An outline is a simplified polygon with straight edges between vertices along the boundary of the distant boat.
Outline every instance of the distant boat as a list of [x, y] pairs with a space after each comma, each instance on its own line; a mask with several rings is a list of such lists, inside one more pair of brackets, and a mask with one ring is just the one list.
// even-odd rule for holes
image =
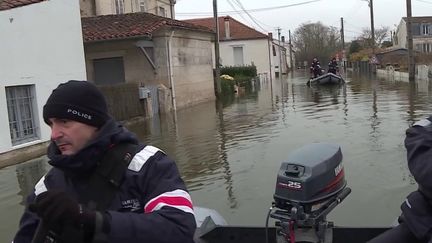
[[340, 76], [332, 73], [327, 73], [315, 78], [311, 78], [307, 83], [307, 85], [326, 85], [341, 84], [345, 83], [344, 79]]

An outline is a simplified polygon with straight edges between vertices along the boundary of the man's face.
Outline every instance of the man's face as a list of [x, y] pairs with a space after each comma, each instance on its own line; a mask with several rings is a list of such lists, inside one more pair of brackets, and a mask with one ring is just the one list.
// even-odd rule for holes
[[71, 120], [65, 119], [51, 118], [49, 119], [51, 131], [51, 139], [57, 146], [63, 155], [71, 155], [77, 153], [81, 149], [91, 140], [96, 136], [97, 132], [97, 128], [83, 123]]

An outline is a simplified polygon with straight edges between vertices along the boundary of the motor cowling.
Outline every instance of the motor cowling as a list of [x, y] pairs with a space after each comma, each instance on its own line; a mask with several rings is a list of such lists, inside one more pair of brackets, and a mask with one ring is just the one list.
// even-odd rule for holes
[[277, 178], [273, 204], [269, 211], [269, 218], [275, 219], [276, 233], [277, 242], [289, 242], [330, 243], [332, 239], [332, 235], [333, 223], [326, 220], [327, 215], [350, 194], [351, 189], [347, 187], [344, 172], [342, 161], [343, 158], [340, 146], [335, 144], [326, 144], [318, 143], [307, 145], [292, 152], [286, 161], [282, 162]]
[[283, 209], [288, 209], [294, 204], [302, 204], [306, 212], [313, 210], [312, 205], [325, 201], [346, 187], [346, 183], [342, 161], [343, 158], [340, 146], [335, 144], [327, 144], [318, 143], [307, 145], [291, 153], [287, 160], [282, 163], [277, 176], [276, 187], [274, 197], [276, 207]]

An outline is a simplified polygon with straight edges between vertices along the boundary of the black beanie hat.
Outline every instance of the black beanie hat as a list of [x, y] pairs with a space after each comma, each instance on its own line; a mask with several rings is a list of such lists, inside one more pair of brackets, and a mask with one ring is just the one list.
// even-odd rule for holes
[[45, 122], [49, 125], [49, 118], [69, 119], [70, 120], [76, 121], [99, 128], [105, 124], [109, 117], [106, 101], [103, 94], [101, 92], [95, 85], [87, 81], [81, 81], [72, 80], [61, 84], [52, 92], [43, 108], [43, 117]]

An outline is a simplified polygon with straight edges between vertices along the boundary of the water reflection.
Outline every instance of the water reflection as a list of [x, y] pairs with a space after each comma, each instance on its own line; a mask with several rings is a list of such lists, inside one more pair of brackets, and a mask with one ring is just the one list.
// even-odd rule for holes
[[342, 93], [346, 90], [345, 85], [336, 85], [334, 86], [315, 86], [307, 87], [304, 98], [304, 102], [299, 108], [305, 112], [306, 116], [312, 119], [324, 119], [329, 121], [333, 121], [333, 114], [327, 111], [334, 110], [340, 110], [339, 104], [343, 102], [343, 97]]
[[30, 194], [33, 190], [34, 186], [47, 171], [46, 157], [43, 157], [36, 159], [16, 166], [16, 178], [17, 176], [20, 191], [18, 193], [21, 199], [20, 205], [24, 205], [26, 196]]
[[46, 172], [48, 166], [44, 157], [36, 159], [19, 165], [7, 167], [0, 170], [0, 213], [1, 217], [0, 232], [0, 242], [11, 242], [13, 236], [17, 229], [19, 220], [24, 208], [23, 206], [27, 195], [33, 190], [35, 184]]
[[226, 144], [227, 138], [225, 130], [224, 121], [223, 105], [221, 101], [217, 102], [216, 101], [217, 108], [217, 112], [219, 120], [220, 145], [220, 151], [222, 163], [222, 165], [224, 169], [223, 173], [225, 174], [225, 178], [226, 182], [225, 183], [227, 191], [229, 204], [230, 209], [231, 208], [236, 208], [237, 206], [237, 201], [234, 194], [233, 181], [232, 175], [228, 159], [228, 154], [225, 152], [227, 151]]
[[[141, 124], [135, 124], [128, 127], [134, 132], [145, 142], [163, 148], [168, 154], [177, 159], [180, 169], [185, 181], [192, 185], [192, 188], [197, 187], [205, 187], [207, 182], [215, 180], [214, 175], [220, 176], [218, 171], [222, 168], [217, 162], [219, 159], [219, 148], [218, 141], [219, 135], [216, 129], [218, 122], [215, 107], [209, 106], [196, 106], [186, 112], [181, 112], [177, 114], [177, 123], [170, 117], [164, 117], [160, 118], [166, 122], [161, 123], [160, 129], [155, 133], [149, 133], [149, 127], [154, 127], [155, 120], [151, 120]], [[198, 172], [202, 178], [195, 179]]]

